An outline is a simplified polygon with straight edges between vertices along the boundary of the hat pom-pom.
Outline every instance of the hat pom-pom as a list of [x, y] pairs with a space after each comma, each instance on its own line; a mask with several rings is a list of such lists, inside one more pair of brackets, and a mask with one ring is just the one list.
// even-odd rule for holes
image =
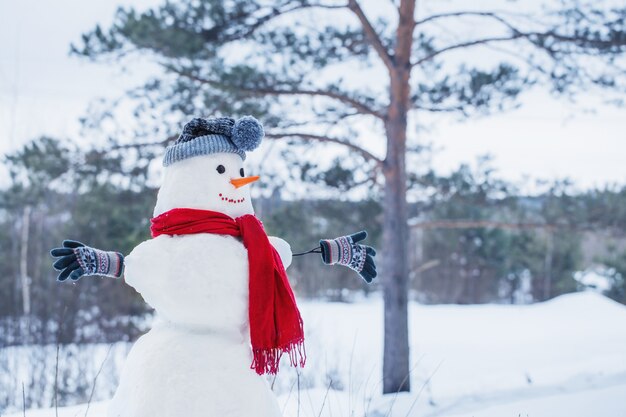
[[244, 116], [236, 121], [233, 127], [231, 140], [238, 148], [244, 151], [252, 151], [258, 147], [264, 135], [264, 129], [260, 122], [252, 116]]

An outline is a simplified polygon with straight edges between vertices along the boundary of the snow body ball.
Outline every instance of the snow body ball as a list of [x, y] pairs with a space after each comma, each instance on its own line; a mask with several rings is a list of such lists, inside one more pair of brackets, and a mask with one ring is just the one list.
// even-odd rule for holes
[[[248, 313], [248, 252], [239, 238], [224, 235], [199, 233], [184, 235], [162, 235], [139, 244], [125, 259], [125, 278], [156, 311], [157, 319], [152, 329], [138, 340], [128, 355], [118, 388], [109, 408], [109, 417], [199, 416], [257, 416], [272, 417], [281, 415], [277, 402], [264, 377], [250, 369], [251, 359]], [[174, 146], [189, 144], [204, 136], [222, 136], [214, 142], [216, 151], [190, 147], [195, 156], [180, 159], [176, 149], [167, 149], [163, 182], [158, 194], [154, 217], [176, 208], [191, 208], [221, 212], [233, 218], [254, 213], [248, 184], [259, 177], [246, 177], [241, 150], [225, 135], [211, 133], [221, 128], [205, 124], [205, 130], [193, 126], [180, 136], [195, 135], [195, 139], [177, 142]], [[242, 136], [240, 131], [251, 132], [239, 123], [241, 144], [247, 152], [257, 147], [263, 130], [248, 119], [244, 124], [252, 125], [257, 131]], [[288, 243], [278, 237], [270, 237], [270, 242], [278, 252], [285, 268], [291, 264], [292, 254]]]

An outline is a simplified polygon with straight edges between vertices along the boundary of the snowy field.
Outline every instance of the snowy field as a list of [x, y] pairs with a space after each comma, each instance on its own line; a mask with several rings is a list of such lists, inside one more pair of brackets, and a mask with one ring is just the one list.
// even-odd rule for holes
[[[425, 306], [412, 304], [410, 311], [410, 332], [412, 352], [411, 394], [381, 396], [382, 304], [378, 299], [349, 304], [314, 302], [301, 302], [307, 335], [308, 366], [298, 374], [284, 363], [279, 377], [270, 381], [279, 397], [285, 416], [318, 417], [362, 416], [475, 417], [626, 417], [626, 308], [592, 292], [565, 295], [548, 302], [524, 306], [494, 305], [468, 306]], [[88, 409], [86, 405], [58, 409], [58, 417], [90, 416], [106, 417], [106, 402], [93, 402]], [[55, 409], [25, 411], [28, 417], [55, 417]], [[21, 411], [11, 417], [23, 416]]]

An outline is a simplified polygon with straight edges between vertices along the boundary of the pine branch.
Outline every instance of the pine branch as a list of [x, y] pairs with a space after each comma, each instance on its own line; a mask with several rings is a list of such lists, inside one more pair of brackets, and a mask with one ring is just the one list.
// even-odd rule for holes
[[394, 58], [389, 52], [383, 43], [380, 37], [367, 17], [357, 1], [358, 0], [348, 0], [348, 7], [357, 17], [360, 21], [367, 39], [382, 60], [389, 71], [392, 71], [395, 66]]
[[[553, 30], [545, 32], [531, 32], [521, 34], [525, 37], [533, 39], [536, 46], [544, 47], [536, 44], [537, 41], [551, 38], [560, 42], [573, 44], [577, 46], [595, 48], [601, 50], [606, 48], [619, 47], [626, 47], [626, 37], [619, 39], [606, 40], [598, 39], [591, 39], [580, 36], [571, 36], [558, 34]], [[623, 53], [623, 50], [619, 51]]]
[[459, 106], [442, 107], [438, 107], [434, 106], [430, 107], [419, 105], [413, 105], [412, 109], [421, 111], [425, 111], [435, 113], [450, 113], [459, 112], [464, 114], [462, 115], [469, 116], [465, 110], [464, 106], [459, 105]]
[[383, 161], [382, 160], [363, 148], [353, 143], [341, 139], [323, 135], [318, 135], [296, 132], [293, 133], [289, 132], [277, 132], [275, 133], [266, 133], [265, 137], [269, 139], [281, 139], [298, 138], [307, 141], [313, 141], [338, 144], [346, 147], [359, 154], [367, 160], [374, 161], [378, 165], [382, 165]]

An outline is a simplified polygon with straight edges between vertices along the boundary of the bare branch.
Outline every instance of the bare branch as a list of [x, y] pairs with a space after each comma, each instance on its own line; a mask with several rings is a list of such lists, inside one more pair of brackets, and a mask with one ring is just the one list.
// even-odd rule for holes
[[135, 149], [157, 146], [164, 147], [168, 145], [171, 141], [175, 140], [178, 136], [170, 136], [164, 140], [155, 142], [142, 142], [138, 143], [120, 144], [113, 145], [113, 146], [108, 148], [108, 150], [130, 149], [134, 148]]
[[[523, 33], [525, 37], [553, 37], [558, 40], [566, 42], [584, 42], [592, 46], [599, 47], [605, 47], [616, 44], [609, 41], [597, 40], [574, 36], [560, 35], [555, 32], [556, 28], [546, 21], [543, 21], [537, 16], [530, 15], [526, 13], [517, 13], [509, 11], [500, 10], [488, 11], [490, 12], [468, 11], [464, 11], [436, 14], [425, 18], [416, 22], [417, 26], [431, 21], [443, 18], [471, 16], [484, 17], [493, 19], [501, 23], [515, 33]], [[524, 32], [518, 28], [503, 16], [525, 19], [529, 23], [538, 24], [546, 28], [545, 31]], [[623, 46], [624, 42], [618, 42], [617, 46]], [[553, 27], [550, 29], [547, 27]]]
[[556, 32], [554, 28], [543, 31], [536, 31], [526, 32], [519, 29], [502, 17], [493, 12], [454, 12], [430, 16], [416, 23], [421, 24], [434, 19], [448, 17], [469, 15], [488, 17], [496, 20], [508, 28], [512, 32], [507, 36], [499, 36], [483, 38], [448, 46], [433, 52], [413, 63], [412, 66], [417, 66], [427, 61], [440, 54], [448, 51], [472, 46], [497, 42], [505, 42], [523, 38], [529, 41], [536, 47], [545, 50], [554, 59], [558, 59], [553, 50], [546, 46], [541, 44], [540, 40], [551, 39], [581, 47], [588, 47], [600, 49], [606, 48], [617, 47], [621, 48], [626, 46], [626, 41], [616, 40], [591, 39], [580, 36], [575, 36], [563, 35]]
[[556, 226], [552, 224], [538, 223], [516, 223], [504, 222], [481, 220], [477, 221], [471, 220], [434, 220], [436, 221], [414, 222], [409, 226], [413, 228], [430, 229], [434, 229], [438, 228], [445, 229], [457, 229], [480, 228], [492, 228], [513, 230], [536, 229], [544, 229], [551, 230], [555, 228]]
[[509, 26], [508, 22], [507, 22], [498, 14], [494, 12], [488, 12], [466, 11], [461, 11], [457, 12], [453, 12], [437, 14], [429, 16], [421, 20], [416, 21], [414, 25], [418, 26], [431, 21], [444, 18], [469, 16], [486, 17], [493, 18]]
[[422, 264], [416, 268], [411, 272], [414, 274], [419, 274], [436, 267], [440, 265], [441, 261], [438, 259], [432, 259]]
[[394, 58], [390, 54], [386, 47], [382, 42], [380, 37], [365, 14], [357, 1], [358, 0], [348, 0], [348, 7], [357, 17], [361, 23], [365, 34], [369, 42], [376, 51], [390, 72], [392, 71], [395, 66]]
[[353, 108], [361, 113], [371, 115], [384, 121], [385, 115], [376, 110], [370, 108], [361, 102], [346, 95], [337, 92], [324, 90], [309, 90], [303, 89], [283, 90], [261, 89], [244, 89], [241, 91], [246, 91], [253, 94], [270, 95], [294, 95], [317, 96], [323, 96], [331, 98], [352, 106]]
[[[291, 89], [287, 90], [264, 88], [251, 88], [239, 87], [239, 91], [247, 92], [253, 95], [292, 95], [321, 96], [328, 97], [339, 101], [349, 105], [361, 113], [371, 115], [384, 121], [385, 115], [379, 111], [371, 108], [358, 100], [341, 93], [334, 91], [327, 90], [301, 89]], [[189, 78], [200, 83], [211, 85], [219, 87], [223, 87], [222, 82], [207, 79], [179, 70], [167, 64], [166, 68], [181, 76]]]
[[[278, 17], [294, 12], [306, 9], [316, 8], [331, 9], [342, 9], [348, 7], [345, 5], [330, 5], [319, 3], [307, 3], [301, 4], [288, 9], [280, 9], [276, 7], [272, 7], [272, 10], [266, 15], [261, 17], [255, 22], [249, 25], [248, 26], [246, 31], [236, 37], [239, 39], [244, 39], [250, 36], [265, 24]], [[204, 37], [208, 36], [210, 38], [214, 36], [214, 34], [209, 33]]]
[[527, 65], [534, 70], [540, 73], [545, 75], [548, 71], [544, 68], [537, 64], [527, 57], [523, 55], [507, 49], [498, 47], [493, 45], [486, 45], [487, 48], [503, 54], [508, 55], [519, 60]]
[[412, 66], [417, 66], [445, 52], [452, 51], [450, 50], [460, 49], [468, 47], [496, 42], [502, 42], [514, 40], [527, 36], [521, 33], [515, 33], [508, 36], [491, 37], [479, 39], [474, 40], [448, 46], [433, 52], [421, 58], [413, 63]]
[[430, 21], [442, 18], [465, 16], [474, 16], [487, 17], [496, 20], [511, 30], [511, 34], [507, 36], [489, 37], [460, 43], [455, 45], [451, 45], [442, 49], [435, 51], [413, 63], [412, 66], [417, 66], [429, 60], [442, 53], [452, 50], [479, 45], [482, 45], [497, 42], [509, 41], [530, 36], [530, 34], [524, 33], [496, 13], [492, 12], [484, 12], [460, 11], [433, 15], [416, 22], [416, 26], [423, 24]]
[[378, 165], [382, 165], [383, 161], [382, 160], [363, 148], [353, 143], [341, 139], [328, 136], [296, 132], [292, 133], [290, 132], [277, 132], [275, 133], [266, 133], [265, 137], [269, 139], [280, 139], [299, 138], [308, 141], [313, 141], [338, 144], [346, 147], [359, 154], [367, 160], [375, 161]]
[[99, 376], [102, 371], [111, 351], [113, 347], [113, 344], [110, 344], [105, 357], [98, 370], [94, 378], [94, 379], [90, 395], [88, 400], [86, 409], [84, 417], [87, 417], [89, 411], [90, 405], [92, 401], [94, 392], [96, 387], [96, 383]]

